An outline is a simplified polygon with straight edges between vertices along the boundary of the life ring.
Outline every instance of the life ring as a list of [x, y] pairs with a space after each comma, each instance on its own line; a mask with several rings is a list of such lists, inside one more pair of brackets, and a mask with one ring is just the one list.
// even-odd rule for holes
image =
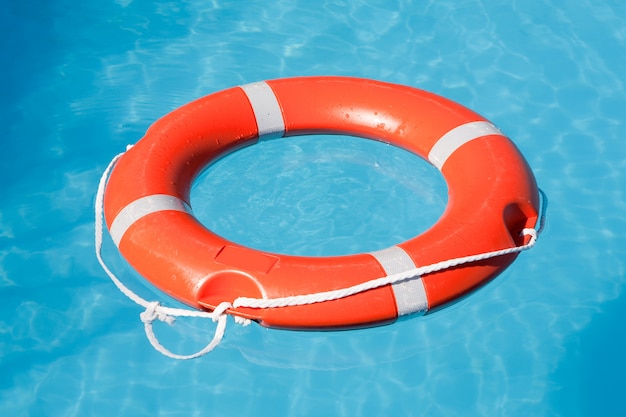
[[[343, 77], [302, 77], [260, 82], [220, 91], [185, 105], [153, 123], [143, 138], [118, 160], [107, 182], [104, 197], [105, 220], [114, 244], [137, 272], [172, 297], [198, 309], [212, 310], [221, 303], [243, 297], [270, 299], [323, 292], [348, 287], [410, 269], [456, 257], [522, 245], [529, 239], [519, 234], [523, 229], [532, 227], [538, 222], [540, 199], [534, 176], [518, 148], [491, 123], [465, 107], [437, 95], [410, 87], [369, 80]], [[448, 185], [448, 204], [442, 217], [428, 231], [390, 248], [370, 253], [331, 257], [304, 257], [274, 254], [248, 248], [222, 238], [204, 227], [193, 215], [189, 202], [192, 180], [213, 160], [259, 140], [307, 134], [341, 134], [373, 139], [401, 147], [429, 161], [440, 170]], [[405, 314], [430, 312], [458, 300], [493, 279], [515, 260], [517, 252], [409, 279], [331, 301], [275, 308], [229, 308], [229, 314], [255, 320], [268, 327], [308, 329], [362, 327], [390, 322]]]

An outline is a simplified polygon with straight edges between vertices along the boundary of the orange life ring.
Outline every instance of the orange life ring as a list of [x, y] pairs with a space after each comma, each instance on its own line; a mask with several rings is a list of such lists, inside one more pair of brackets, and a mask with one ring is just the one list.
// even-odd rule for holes
[[[104, 198], [105, 220], [112, 238], [122, 255], [140, 274], [166, 293], [195, 308], [211, 310], [221, 303], [241, 297], [272, 298], [323, 292], [355, 285], [370, 280], [455, 257], [525, 244], [521, 231], [536, 224], [539, 210], [539, 195], [534, 176], [516, 146], [486, 119], [458, 104], [423, 90], [370, 80], [341, 77], [304, 77], [259, 82], [218, 92], [189, 103], [153, 123], [144, 137], [118, 160], [107, 182]], [[229, 241], [209, 231], [193, 216], [189, 203], [191, 183], [207, 164], [223, 155], [263, 139], [307, 134], [343, 134], [373, 139], [404, 148], [431, 162], [442, 172], [450, 193], [446, 210], [436, 224], [422, 234], [390, 248], [370, 253], [332, 257], [302, 257], [260, 252]], [[295, 328], [351, 328], [390, 322], [405, 314], [431, 311], [456, 301], [495, 277], [513, 262], [517, 254], [508, 254], [369, 290], [340, 299], [305, 305], [274, 308], [233, 307], [228, 313], [255, 320], [270, 327]]]

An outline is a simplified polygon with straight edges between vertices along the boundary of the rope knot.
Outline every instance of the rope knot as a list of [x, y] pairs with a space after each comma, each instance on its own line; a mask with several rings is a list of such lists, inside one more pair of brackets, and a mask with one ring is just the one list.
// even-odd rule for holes
[[[227, 309], [236, 308], [229, 302], [222, 302], [215, 308], [211, 314], [212, 316], [212, 321], [216, 322], [223, 316], [227, 314], [226, 311]], [[252, 320], [239, 316], [233, 315], [235, 323], [239, 324], [245, 327], [251, 324]]]
[[175, 318], [161, 311], [160, 303], [157, 301], [148, 303], [145, 311], [140, 314], [141, 321], [145, 324], [151, 324], [154, 320], [158, 320], [166, 323], [170, 325], [174, 324]]
[[233, 307], [231, 303], [224, 301], [226, 302], [222, 302], [213, 310], [212, 314], [212, 318], [213, 322], [217, 322], [221, 316], [222, 316], [226, 314], [226, 310]]

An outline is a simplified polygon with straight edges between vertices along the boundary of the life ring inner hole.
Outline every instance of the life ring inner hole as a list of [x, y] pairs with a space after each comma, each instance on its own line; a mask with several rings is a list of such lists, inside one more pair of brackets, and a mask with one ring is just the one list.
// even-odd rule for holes
[[415, 237], [436, 223], [445, 210], [448, 195], [445, 180], [437, 169], [417, 155], [394, 146], [372, 140], [342, 135], [309, 135], [266, 140], [234, 152], [212, 163], [194, 182], [191, 193], [191, 205], [198, 220], [211, 231], [231, 241], [254, 249], [281, 254], [305, 256], [335, 256], [379, 250]]

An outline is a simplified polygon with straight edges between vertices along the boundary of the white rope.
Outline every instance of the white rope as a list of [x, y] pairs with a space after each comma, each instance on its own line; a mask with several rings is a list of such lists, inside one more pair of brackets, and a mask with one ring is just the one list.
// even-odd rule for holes
[[346, 297], [372, 289], [387, 285], [395, 284], [407, 280], [414, 279], [420, 276], [451, 268], [460, 265], [497, 257], [521, 252], [530, 249], [535, 246], [538, 236], [544, 228], [546, 211], [548, 202], [545, 193], [539, 188], [540, 200], [540, 211], [534, 228], [524, 228], [520, 235], [529, 237], [529, 242], [520, 246], [502, 249], [478, 254], [455, 258], [416, 268], [403, 272], [371, 280], [350, 287], [310, 294], [267, 299], [240, 297], [233, 302], [233, 308], [245, 307], [250, 308], [273, 308], [304, 305], [334, 300]]
[[[211, 351], [219, 344], [223, 337], [225, 330], [227, 318], [226, 310], [233, 307], [229, 302], [221, 303], [212, 313], [201, 311], [164, 307], [155, 301], [151, 302], [144, 299], [125, 286], [107, 266], [102, 258], [103, 232], [103, 218], [104, 192], [107, 180], [114, 165], [124, 153], [120, 153], [113, 158], [103, 173], [99, 182], [95, 204], [95, 249], [97, 258], [101, 266], [118, 289], [126, 296], [137, 304], [144, 307], [145, 311], [140, 314], [140, 318], [144, 325], [146, 335], [152, 346], [162, 354], [171, 358], [183, 360], [196, 358], [202, 356]], [[176, 317], [211, 318], [217, 325], [213, 338], [204, 348], [194, 354], [186, 355], [180, 355], [171, 352], [160, 343], [154, 332], [153, 323], [156, 319], [172, 326]], [[250, 320], [236, 317], [235, 322], [244, 326], [250, 324]]]
[[[416, 268], [400, 273], [382, 277], [349, 287], [340, 289], [316, 293], [269, 299], [239, 297], [233, 303], [223, 302], [211, 313], [202, 311], [163, 307], [158, 301], [150, 302], [140, 297], [123, 284], [108, 268], [102, 258], [101, 254], [103, 235], [103, 207], [105, 186], [111, 170], [123, 152], [114, 157], [105, 170], [100, 180], [96, 197], [95, 210], [95, 239], [96, 255], [101, 266], [119, 290], [137, 304], [146, 308], [140, 315], [148, 339], [153, 347], [162, 354], [171, 358], [183, 360], [197, 358], [213, 350], [220, 342], [224, 336], [227, 319], [226, 309], [243, 307], [252, 308], [274, 308], [310, 304], [334, 300], [347, 297], [358, 293], [407, 280], [460, 265], [511, 254], [518, 253], [533, 247], [544, 225], [547, 199], [544, 193], [540, 190], [541, 198], [541, 213], [534, 228], [525, 228], [520, 235], [529, 236], [529, 241], [524, 245], [479, 254], [455, 258]], [[173, 325], [176, 317], [186, 317], [209, 318], [217, 323], [215, 333], [211, 341], [202, 349], [194, 354], [182, 355], [172, 353], [159, 342], [154, 332], [152, 323], [157, 320]], [[251, 320], [234, 316], [235, 322], [244, 326], [250, 324]]]
[[519, 252], [532, 248], [535, 244], [538, 236], [536, 229], [528, 228], [523, 230], [522, 235], [531, 237], [529, 242], [521, 246], [508, 248], [480, 254], [456, 258], [421, 267], [415, 268], [404, 272], [382, 277], [349, 287], [340, 289], [304, 295], [291, 296], [271, 299], [264, 299], [240, 297], [233, 302], [233, 308], [245, 307], [250, 308], [272, 308], [303, 305], [335, 300], [380, 287], [415, 278], [427, 274], [451, 268], [459, 265], [478, 261]]

